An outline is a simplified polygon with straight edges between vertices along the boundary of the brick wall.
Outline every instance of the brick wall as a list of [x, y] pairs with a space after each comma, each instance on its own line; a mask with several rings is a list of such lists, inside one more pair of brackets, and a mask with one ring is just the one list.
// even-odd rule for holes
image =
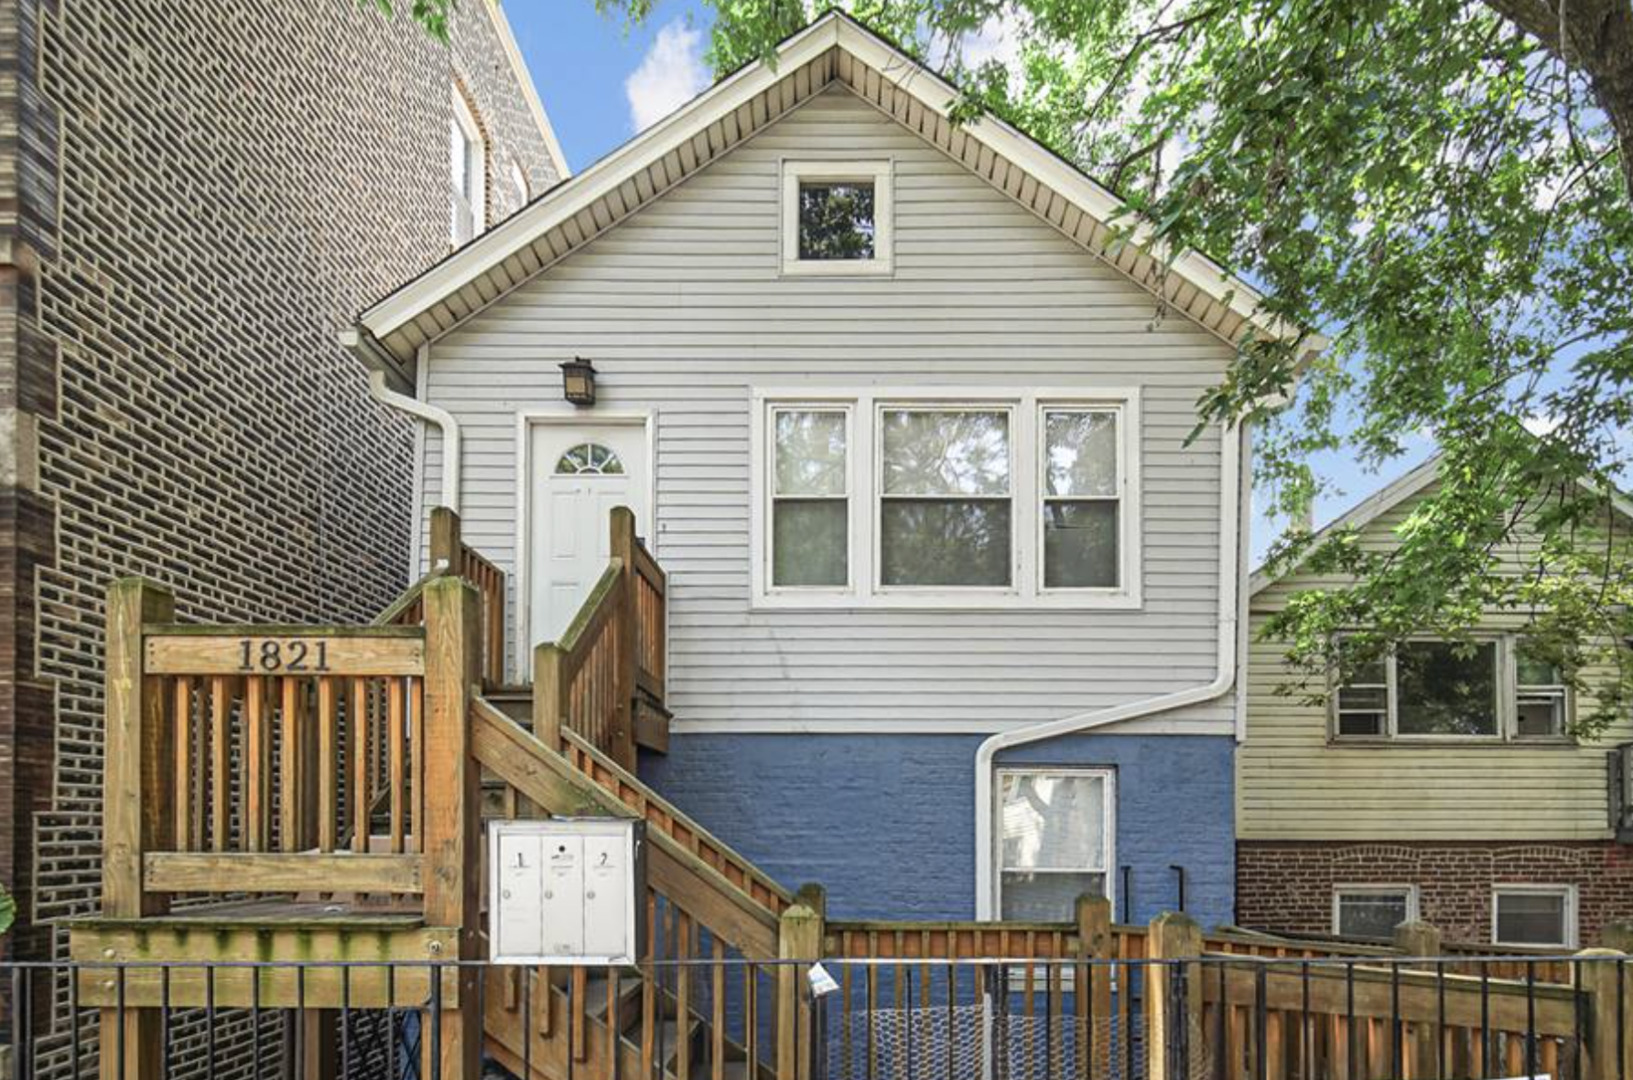
[[1242, 842], [1237, 845], [1237, 922], [1246, 927], [1290, 933], [1331, 933], [1332, 890], [1335, 884], [1414, 884], [1419, 889], [1420, 918], [1440, 928], [1448, 940], [1476, 942], [1490, 941], [1492, 886], [1499, 884], [1576, 885], [1578, 893], [1580, 943], [1590, 946], [1607, 924], [1633, 921], [1633, 846], [1610, 843], [1384, 843]]
[[[489, 221], [501, 220], [520, 205], [510, 163], [520, 163], [535, 195], [560, 178], [484, 0], [458, 4], [450, 46], [352, 0], [157, 0], [121, 6], [15, 0], [0, 4], [0, 441], [0, 626], [0, 791], [0, 879], [21, 896], [24, 925], [7, 946], [12, 956], [63, 955], [62, 919], [97, 910], [100, 856], [103, 593], [113, 577], [142, 573], [172, 588], [184, 620], [365, 621], [404, 585], [410, 553], [412, 439], [409, 425], [368, 398], [364, 371], [334, 340], [357, 311], [448, 253], [448, 124], [456, 84], [471, 102], [489, 141]], [[48, 1053], [63, 1046], [61, 1029], [41, 1043]]]

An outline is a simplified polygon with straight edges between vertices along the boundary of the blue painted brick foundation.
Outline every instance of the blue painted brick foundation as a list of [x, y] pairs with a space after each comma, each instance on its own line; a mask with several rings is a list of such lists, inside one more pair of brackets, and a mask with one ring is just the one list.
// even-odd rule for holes
[[[647, 783], [791, 889], [809, 881], [826, 886], [830, 916], [838, 918], [967, 919], [975, 915], [973, 761], [981, 737], [949, 735], [682, 735], [674, 736], [668, 756], [642, 755], [641, 772]], [[1132, 920], [1139, 923], [1176, 906], [1176, 863], [1187, 870], [1187, 910], [1205, 926], [1232, 921], [1234, 904], [1233, 749], [1229, 736], [1155, 736], [1086, 734], [1014, 749], [1000, 756], [999, 764], [1112, 766], [1117, 772], [1117, 862], [1132, 867]], [[1119, 883], [1116, 918], [1126, 910]]]

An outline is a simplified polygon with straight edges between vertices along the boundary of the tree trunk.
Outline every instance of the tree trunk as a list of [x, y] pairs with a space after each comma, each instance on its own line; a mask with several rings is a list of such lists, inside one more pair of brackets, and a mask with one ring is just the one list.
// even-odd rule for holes
[[1615, 133], [1622, 172], [1629, 197], [1633, 199], [1633, 0], [1559, 0], [1564, 14], [1548, 0], [1485, 0], [1491, 8], [1537, 38], [1566, 65], [1586, 75], [1598, 106], [1604, 111]]

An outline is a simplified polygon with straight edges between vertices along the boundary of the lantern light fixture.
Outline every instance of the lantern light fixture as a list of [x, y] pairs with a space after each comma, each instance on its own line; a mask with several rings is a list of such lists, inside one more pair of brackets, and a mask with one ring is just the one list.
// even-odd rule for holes
[[596, 399], [596, 371], [591, 361], [576, 356], [571, 360], [563, 362], [559, 365], [563, 374], [563, 391], [565, 400], [579, 407], [594, 406]]

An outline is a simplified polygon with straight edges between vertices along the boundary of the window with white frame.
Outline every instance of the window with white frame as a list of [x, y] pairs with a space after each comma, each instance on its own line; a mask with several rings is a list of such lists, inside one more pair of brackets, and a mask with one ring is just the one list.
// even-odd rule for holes
[[1502, 635], [1463, 642], [1412, 640], [1401, 643], [1384, 656], [1357, 663], [1333, 695], [1333, 730], [1335, 738], [1514, 739], [1559, 738], [1566, 736], [1568, 696], [1556, 666], [1528, 655], [1523, 638]]
[[891, 165], [889, 161], [830, 161], [784, 161], [783, 166], [782, 268], [786, 274], [832, 274], [889, 273], [892, 265], [892, 216]]
[[879, 389], [788, 398], [756, 395], [753, 596], [765, 606], [954, 607], [1032, 606], [1135, 608], [1140, 606], [1137, 391], [1074, 400], [1066, 394], [1034, 391], [999, 397]]
[[1335, 886], [1333, 891], [1332, 932], [1337, 936], [1354, 939], [1391, 939], [1397, 925], [1418, 920], [1418, 894], [1415, 885], [1344, 884]]
[[1025, 921], [1063, 921], [1073, 919], [1076, 898], [1085, 894], [1110, 896], [1110, 871], [1114, 863], [1114, 775], [1110, 769], [1050, 768], [1017, 768], [998, 770], [996, 818], [998, 909], [1002, 919]]
[[451, 240], [456, 246], [468, 242], [486, 228], [486, 145], [477, 121], [463, 95], [456, 91], [453, 96], [452, 117], [450, 124], [450, 162]]
[[879, 507], [879, 580], [881, 587], [1008, 587], [1012, 581], [1013, 508], [1010, 411], [1006, 409], [883, 405], [878, 411]]
[[771, 578], [775, 588], [841, 588], [850, 581], [849, 446], [850, 409], [839, 407], [813, 406], [780, 406], [772, 409]]
[[1045, 407], [1042, 412], [1042, 572], [1044, 589], [1116, 588], [1120, 578], [1120, 508], [1123, 478], [1119, 463], [1120, 411], [1114, 407]]
[[510, 166], [511, 182], [516, 194], [518, 208], [526, 205], [531, 196], [531, 188], [526, 174], [519, 161], [512, 159]]
[[1577, 903], [1575, 887], [1567, 885], [1506, 884], [1494, 886], [1492, 896], [1492, 942], [1501, 945], [1558, 947], [1575, 949], [1577, 941]]

